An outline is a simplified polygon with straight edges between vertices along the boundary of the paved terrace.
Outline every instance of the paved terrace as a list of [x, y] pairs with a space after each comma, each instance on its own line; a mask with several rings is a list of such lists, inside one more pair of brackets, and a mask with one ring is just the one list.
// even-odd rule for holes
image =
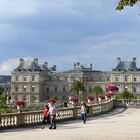
[[49, 130], [48, 127], [44, 129], [41, 129], [39, 125], [39, 127], [22, 128], [5, 130], [0, 132], [0, 140], [140, 140], [140, 109], [127, 109], [119, 108], [107, 114], [104, 114], [99, 116], [88, 118], [88, 119], [86, 124], [82, 124], [81, 120], [70, 121], [64, 122], [57, 124], [57, 129], [55, 130]]

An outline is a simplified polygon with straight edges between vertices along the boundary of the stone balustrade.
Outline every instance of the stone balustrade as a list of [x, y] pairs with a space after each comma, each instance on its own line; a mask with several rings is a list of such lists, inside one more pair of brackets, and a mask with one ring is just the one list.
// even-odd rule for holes
[[[1, 114], [0, 117], [0, 129], [8, 128], [23, 127], [25, 126], [38, 124], [42, 123], [43, 117], [43, 111], [34, 111], [30, 112], [15, 113]], [[104, 113], [105, 112], [109, 111], [113, 108], [114, 104], [114, 100], [110, 100], [108, 101], [103, 102], [96, 104], [90, 105], [89, 108], [89, 116], [92, 116]], [[58, 109], [58, 113], [61, 115], [56, 117], [58, 121], [63, 120], [74, 119], [78, 119], [80, 116], [80, 107], [73, 107], [69, 108], [66, 108]]]
[[140, 100], [138, 99], [130, 99], [132, 100], [128, 99], [119, 99], [121, 100], [116, 100], [114, 105], [117, 107], [121, 107], [134, 108], [140, 108]]

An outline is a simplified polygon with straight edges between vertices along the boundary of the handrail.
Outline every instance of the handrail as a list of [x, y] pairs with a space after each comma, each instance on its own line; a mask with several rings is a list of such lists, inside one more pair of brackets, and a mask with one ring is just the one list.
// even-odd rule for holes
[[[13, 113], [1, 114], [0, 117], [0, 129], [9, 128], [20, 127], [25, 126], [38, 124], [42, 123], [43, 117], [43, 112], [42, 110], [40, 111], [33, 111], [29, 112]], [[101, 103], [95, 104], [89, 106], [89, 116], [91, 116], [104, 113], [105, 112], [109, 111], [113, 108], [114, 104], [114, 99], [107, 101]], [[61, 115], [56, 117], [57, 121], [63, 120], [74, 119], [78, 119], [80, 116], [80, 107], [72, 107], [70, 108], [64, 108], [58, 109], [58, 113]]]

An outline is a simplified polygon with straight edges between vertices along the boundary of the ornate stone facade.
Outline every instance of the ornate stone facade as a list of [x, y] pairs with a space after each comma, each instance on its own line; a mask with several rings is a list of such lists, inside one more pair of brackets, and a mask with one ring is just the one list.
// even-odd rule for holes
[[11, 92], [12, 98], [13, 100], [18, 99], [26, 99], [26, 101], [30, 103], [33, 98], [37, 101], [43, 101], [53, 96], [57, 96], [57, 98], [61, 101], [65, 101], [66, 99], [70, 94], [70, 88], [72, 84], [75, 80], [78, 80], [83, 81], [86, 87], [86, 93], [87, 95], [90, 91], [91, 87], [93, 87], [97, 85], [100, 85], [104, 90], [105, 92], [107, 85], [114, 84], [119, 87], [119, 91], [121, 92], [125, 90], [128, 90], [138, 96], [140, 95], [140, 69], [137, 68], [136, 63], [136, 57], [135, 59], [134, 57], [132, 61], [122, 61], [119, 57], [118, 59], [118, 63], [117, 67], [110, 72], [97, 71], [92, 69], [92, 63], [88, 66], [82, 65], [79, 62], [75, 63], [73, 69], [68, 71], [60, 72], [56, 72], [56, 64], [52, 67], [48, 68], [48, 63], [46, 62], [42, 65], [38, 63], [38, 59], [35, 58], [33, 61], [25, 61], [22, 59], [20, 59], [20, 63], [18, 67], [16, 68], [12, 74], [11, 87]]

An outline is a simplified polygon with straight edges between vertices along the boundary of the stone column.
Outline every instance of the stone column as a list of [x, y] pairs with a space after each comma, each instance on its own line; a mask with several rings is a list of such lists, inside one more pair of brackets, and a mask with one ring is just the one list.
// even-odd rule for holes
[[73, 119], [77, 119], [78, 117], [77, 110], [78, 110], [75, 106], [73, 109]]
[[24, 118], [25, 118], [23, 113], [19, 112], [17, 115], [17, 127], [20, 127], [26, 124], [24, 124], [25, 122]]
[[92, 116], [93, 114], [93, 106], [89, 106], [89, 115]]

